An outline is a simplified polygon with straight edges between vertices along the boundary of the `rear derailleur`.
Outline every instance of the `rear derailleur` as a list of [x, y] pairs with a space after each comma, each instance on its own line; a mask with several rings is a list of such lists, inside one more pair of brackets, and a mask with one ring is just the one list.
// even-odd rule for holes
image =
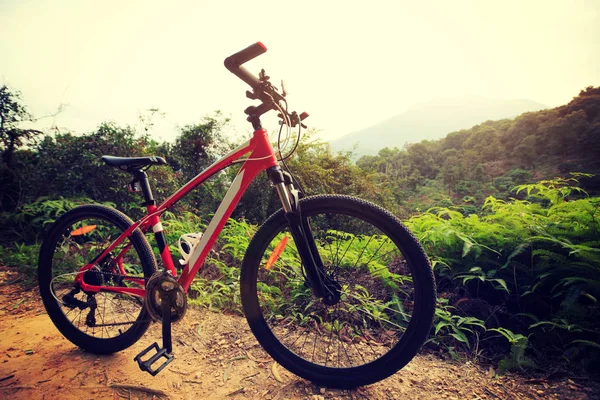
[[62, 297], [62, 304], [72, 309], [78, 308], [81, 310], [90, 309], [85, 319], [85, 324], [90, 327], [97, 327], [95, 313], [97, 307], [97, 303], [94, 294], [88, 293], [87, 296], [87, 300], [85, 301], [80, 300], [75, 297], [81, 290], [77, 285], [71, 291]]

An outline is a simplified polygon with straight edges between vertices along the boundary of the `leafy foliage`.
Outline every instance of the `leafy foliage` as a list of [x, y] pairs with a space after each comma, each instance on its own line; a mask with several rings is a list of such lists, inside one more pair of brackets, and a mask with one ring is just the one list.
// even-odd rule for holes
[[505, 358], [500, 361], [498, 370], [502, 373], [511, 370], [536, 367], [536, 363], [524, 354], [528, 344], [528, 338], [525, 336], [520, 334], [516, 334], [505, 328], [493, 328], [489, 331], [494, 331], [499, 333], [507, 339], [511, 345], [510, 352]]
[[[26, 204], [14, 213], [9, 213], [5, 212], [0, 214], [0, 227], [3, 228], [0, 234], [0, 243], [10, 243], [16, 240], [22, 242], [36, 242], [43, 234], [46, 228], [56, 220], [63, 213], [79, 205], [93, 203], [90, 198], [67, 199], [60, 197], [53, 199], [46, 197], [40, 197], [34, 202]], [[114, 206], [113, 203], [106, 202], [105, 204]]]
[[206, 260], [200, 272], [193, 281], [190, 292], [191, 303], [213, 310], [225, 310], [241, 314], [240, 291], [239, 280], [241, 263], [247, 247], [257, 228], [242, 221], [230, 219], [225, 226], [216, 244]]
[[[565, 174], [570, 171], [583, 171], [597, 176], [582, 180], [585, 190], [600, 191], [600, 164], [596, 155], [600, 153], [600, 87], [587, 87], [568, 104], [557, 108], [524, 114], [512, 120], [487, 121], [468, 129], [452, 132], [440, 140], [409, 144], [403, 148], [383, 149], [375, 156], [363, 156], [356, 165], [372, 174], [375, 180], [389, 187], [398, 204], [408, 212], [423, 210], [435, 206], [448, 207], [448, 199], [453, 205], [462, 206], [463, 196], [469, 196], [479, 205], [489, 196], [506, 201], [512, 195], [510, 191], [514, 186], [530, 182], [534, 179], [550, 178], [557, 174]], [[431, 193], [430, 187], [438, 187], [437, 193]]]
[[20, 93], [9, 90], [7, 86], [3, 85], [0, 89], [0, 151], [2, 156], [2, 160], [8, 167], [12, 166], [13, 156], [16, 150], [23, 146], [42, 133], [41, 131], [33, 129], [25, 129], [20, 127], [21, 123], [33, 120], [31, 115], [20, 101]]
[[31, 283], [35, 281], [37, 276], [37, 266], [40, 244], [29, 245], [17, 243], [10, 247], [4, 247], [0, 246], [0, 264], [13, 267], [23, 273], [27, 283]]
[[[431, 343], [446, 348], [452, 355], [460, 351], [490, 357], [502, 354], [501, 371], [532, 366], [534, 355], [544, 354], [560, 357], [584, 368], [591, 368], [600, 354], [600, 215], [599, 180], [600, 164], [600, 88], [588, 87], [565, 106], [522, 115], [513, 120], [490, 121], [448, 135], [445, 139], [408, 145], [403, 149], [382, 149], [377, 156], [364, 156], [354, 164], [352, 153], [336, 153], [309, 134], [300, 144], [289, 166], [307, 193], [346, 193], [373, 200], [405, 218], [432, 260], [440, 294]], [[174, 143], [158, 143], [137, 129], [103, 122], [95, 131], [83, 134], [57, 133], [33, 140], [39, 133], [22, 129], [20, 124], [31, 117], [15, 94], [2, 87], [0, 107], [2, 119], [0, 181], [2, 188], [0, 208], [0, 262], [20, 268], [33, 277], [39, 242], [46, 226], [65, 210], [84, 202], [108, 202], [137, 218], [142, 212], [139, 195], [127, 193], [124, 187], [131, 177], [100, 162], [101, 155], [134, 156], [159, 155], [167, 158], [177, 172], [167, 168], [154, 168], [149, 175], [159, 202], [232, 147], [223, 135], [229, 121], [218, 113], [183, 128]], [[258, 224], [281, 205], [263, 175], [250, 187], [193, 284], [190, 302], [215, 310], [239, 311], [239, 269], [245, 249]], [[176, 242], [183, 233], [202, 232], [237, 170], [233, 168], [218, 175], [162, 216], [174, 259], [179, 258]], [[384, 318], [384, 305], [373, 302], [366, 284], [356, 296], [366, 316]], [[278, 287], [261, 282], [260, 290], [274, 314], [280, 308]], [[379, 267], [370, 272], [390, 290], [398, 290], [398, 277]], [[289, 291], [300, 304], [309, 304], [310, 296], [303, 282], [290, 281]], [[281, 262], [292, 269], [299, 261], [281, 256]], [[586, 172], [565, 178], [551, 178], [574, 170]], [[360, 250], [348, 243], [349, 260]], [[303, 309], [297, 308], [297, 320], [303, 321]], [[279, 268], [273, 274], [286, 274], [286, 268]]]
[[[598, 298], [600, 294], [600, 250], [599, 246], [600, 222], [597, 217], [600, 206], [600, 198], [590, 198], [577, 185], [577, 177], [558, 178], [515, 187], [515, 193], [526, 192], [529, 199], [504, 201], [490, 197], [486, 200], [479, 215], [473, 214], [466, 216], [455, 210], [444, 208], [435, 208], [422, 215], [412, 217], [408, 223], [433, 259], [441, 291], [452, 297], [457, 288], [463, 287], [467, 291], [457, 299], [479, 299], [485, 301], [489, 309], [500, 307], [509, 315], [535, 315], [535, 322], [526, 326], [518, 319], [504, 318], [503, 326], [491, 329], [503, 334], [511, 343], [511, 359], [502, 364], [508, 367], [531, 365], [522, 353], [528, 344], [544, 347], [551, 346], [565, 355], [570, 353], [572, 345], [561, 351], [561, 343], [581, 344], [580, 340], [590, 340], [600, 334]], [[517, 341], [503, 329], [516, 329], [531, 339]]]

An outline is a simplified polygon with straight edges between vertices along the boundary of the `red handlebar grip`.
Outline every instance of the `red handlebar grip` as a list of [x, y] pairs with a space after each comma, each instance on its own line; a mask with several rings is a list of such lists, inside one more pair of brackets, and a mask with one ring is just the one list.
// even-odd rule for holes
[[226, 67], [230, 71], [235, 74], [239, 66], [252, 59], [266, 52], [267, 50], [266, 46], [260, 42], [257, 42], [238, 52], [226, 58], [224, 63]]
[[245, 68], [240, 65], [266, 52], [266, 47], [260, 42], [258, 42], [240, 51], [225, 59], [224, 63], [227, 69], [248, 84], [254, 89], [259, 87], [260, 83], [258, 79]]

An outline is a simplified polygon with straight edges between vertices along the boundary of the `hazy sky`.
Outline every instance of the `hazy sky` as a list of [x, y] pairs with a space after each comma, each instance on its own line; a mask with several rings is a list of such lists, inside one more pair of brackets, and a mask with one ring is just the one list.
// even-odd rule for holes
[[322, 129], [322, 137], [328, 140], [376, 123], [413, 105], [434, 98], [475, 94], [506, 99], [527, 98], [553, 107], [567, 102], [585, 86], [600, 86], [600, 1], [376, 1], [271, 1], [267, 2], [191, 0], [187, 1], [107, 0], [94, 2], [75, 0], [0, 0], [0, 83], [22, 92], [23, 100], [37, 117], [54, 112], [63, 103], [66, 109], [56, 117], [43, 120], [44, 127], [53, 125], [81, 132], [93, 130], [101, 121], [110, 120], [123, 124], [138, 124], [138, 116], [149, 108], [159, 108], [167, 118], [158, 120], [153, 134], [162, 139], [174, 138], [177, 126], [199, 121], [202, 116], [219, 109], [231, 115], [240, 134], [247, 131], [242, 110], [252, 102], [244, 97], [247, 86], [223, 67], [224, 58], [256, 41], [263, 41], [269, 52], [247, 64], [254, 73], [264, 67], [275, 82], [284, 77], [291, 109], [310, 112], [309, 126]]

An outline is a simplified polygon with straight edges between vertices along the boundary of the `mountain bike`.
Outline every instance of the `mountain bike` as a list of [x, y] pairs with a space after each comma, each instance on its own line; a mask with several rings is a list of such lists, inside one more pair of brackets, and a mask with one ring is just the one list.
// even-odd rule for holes
[[[264, 222], [251, 240], [242, 262], [240, 279], [242, 308], [251, 330], [262, 347], [281, 365], [293, 373], [317, 384], [340, 388], [350, 388], [379, 381], [395, 373], [413, 358], [429, 334], [435, 309], [435, 284], [430, 264], [418, 241], [397, 218], [382, 208], [364, 200], [343, 195], [306, 196], [284, 162], [297, 147], [307, 113], [288, 112], [285, 89], [273, 86], [263, 68], [257, 77], [241, 65], [266, 51], [266, 46], [259, 42], [225, 59], [225, 67], [251, 87], [246, 97], [261, 102], [244, 110], [254, 129], [252, 138], [216, 161], [160, 204], [155, 201], [146, 171], [151, 167], [168, 164], [162, 157], [101, 157], [107, 165], [119, 168], [134, 175], [129, 187], [143, 195], [146, 215], [135, 222], [117, 209], [97, 204], [79, 206], [64, 213], [47, 232], [40, 250], [39, 267], [40, 294], [48, 314], [61, 333], [74, 344], [89, 352], [106, 354], [121, 351], [139, 340], [154, 320], [162, 323], [162, 346], [155, 342], [134, 358], [142, 370], [155, 375], [174, 359], [170, 325], [184, 318], [187, 306], [187, 294], [192, 282], [244, 192], [259, 173], [265, 171], [283, 206]], [[202, 234], [189, 237], [180, 244], [187, 257], [179, 275], [166, 240], [160, 217], [192, 190], [223, 169], [236, 164], [242, 164], [214, 215]], [[281, 120], [276, 151], [259, 118], [270, 110], [277, 110]], [[289, 141], [291, 129], [298, 128], [297, 138], [286, 156], [282, 154], [282, 131], [285, 126], [284, 142]], [[145, 233], [153, 233], [162, 265], [160, 269]]]

